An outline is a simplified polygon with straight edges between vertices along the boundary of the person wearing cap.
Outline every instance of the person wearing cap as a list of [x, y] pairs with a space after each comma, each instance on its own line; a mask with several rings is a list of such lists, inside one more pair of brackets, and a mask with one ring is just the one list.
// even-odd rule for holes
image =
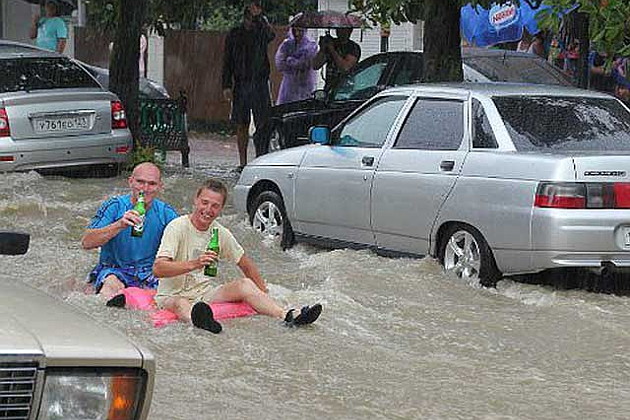
[[58, 16], [58, 3], [54, 0], [47, 0], [45, 6], [46, 15], [42, 17], [38, 14], [33, 15], [30, 31], [30, 38], [35, 40], [35, 45], [41, 48], [62, 53], [65, 49], [68, 32], [66, 25], [63, 19]]

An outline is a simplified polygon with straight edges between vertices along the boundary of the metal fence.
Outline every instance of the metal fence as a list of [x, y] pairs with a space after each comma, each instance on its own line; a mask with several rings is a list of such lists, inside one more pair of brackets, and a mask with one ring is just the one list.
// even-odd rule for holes
[[180, 151], [182, 156], [182, 166], [189, 167], [189, 154], [190, 150], [188, 142], [187, 129], [187, 100], [185, 95], [181, 94], [178, 99], [154, 99], [142, 98], [139, 100], [140, 118], [140, 141], [142, 146], [154, 148], [156, 152], [176, 151]]

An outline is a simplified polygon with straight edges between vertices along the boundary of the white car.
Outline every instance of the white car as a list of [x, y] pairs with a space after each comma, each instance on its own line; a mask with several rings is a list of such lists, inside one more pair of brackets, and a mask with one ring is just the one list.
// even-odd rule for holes
[[331, 246], [366, 247], [389, 253], [435, 256], [455, 274], [491, 285], [502, 275], [533, 273], [556, 268], [589, 268], [605, 274], [630, 267], [630, 110], [619, 100], [603, 93], [558, 86], [492, 83], [488, 84], [419, 85], [389, 89], [370, 100], [332, 130], [326, 127], [311, 127], [310, 138], [318, 143], [284, 150], [258, 158], [245, 167], [234, 190], [235, 206], [248, 213], [255, 229], [282, 237], [287, 247], [295, 239]]
[[[40, 420], [69, 419], [93, 420], [104, 419], [138, 420], [147, 418], [151, 401], [155, 376], [155, 362], [151, 353], [131, 342], [121, 334], [101, 325], [72, 307], [18, 280], [10, 273], [2, 272], [0, 276], [0, 294], [2, 301], [0, 308], [0, 419], [36, 419]], [[26, 254], [28, 247], [28, 235], [0, 231], [0, 255]]]

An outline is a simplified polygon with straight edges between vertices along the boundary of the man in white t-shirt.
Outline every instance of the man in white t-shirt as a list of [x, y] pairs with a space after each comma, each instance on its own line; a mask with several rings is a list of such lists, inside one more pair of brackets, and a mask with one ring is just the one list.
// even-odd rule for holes
[[[230, 231], [215, 221], [222, 210], [227, 198], [227, 187], [220, 181], [211, 179], [201, 186], [196, 193], [193, 213], [173, 220], [165, 229], [153, 268], [154, 275], [160, 278], [156, 300], [159, 306], [177, 314], [180, 319], [192, 322], [194, 326], [216, 333], [223, 329], [215, 319], [208, 303], [226, 301], [243, 301], [248, 303], [259, 313], [284, 320], [287, 325], [298, 326], [312, 323], [320, 316], [322, 305], [304, 306], [298, 315], [294, 317], [294, 309], [286, 311], [268, 296], [267, 286], [254, 262], [245, 253]], [[220, 285], [215, 284], [216, 277], [206, 277], [203, 273], [205, 266], [213, 262], [226, 260], [235, 263], [246, 277]], [[206, 250], [215, 226], [219, 234], [219, 255], [212, 251]]]

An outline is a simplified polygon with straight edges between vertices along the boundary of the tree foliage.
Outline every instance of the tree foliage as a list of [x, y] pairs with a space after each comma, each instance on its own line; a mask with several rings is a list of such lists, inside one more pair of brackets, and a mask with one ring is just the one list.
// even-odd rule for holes
[[[380, 24], [425, 21], [425, 42], [424, 49], [425, 55], [429, 60], [425, 62], [425, 78], [429, 81], [461, 81], [461, 55], [453, 45], [455, 39], [460, 38], [459, 13], [460, 8], [469, 3], [487, 8], [493, 3], [507, 3], [501, 0], [419, 0], [347, 0], [350, 10], [359, 12], [374, 24]], [[580, 0], [580, 12], [588, 15], [590, 26], [591, 39], [596, 42], [599, 48], [608, 52], [611, 58], [614, 54], [630, 55], [630, 0]], [[544, 3], [552, 7], [550, 11], [541, 13], [541, 27], [557, 30], [561, 22], [562, 13], [574, 5], [577, 0], [544, 0]], [[525, 1], [536, 8], [543, 1], [539, 0], [513, 0], [514, 5]]]
[[[588, 15], [591, 38], [598, 46], [607, 52], [626, 56], [630, 55], [630, 0], [579, 0], [579, 11]], [[429, 21], [432, 16], [426, 13], [427, 5], [432, 4], [434, 0], [349, 0], [349, 7], [353, 10], [359, 11], [375, 24], [393, 22], [397, 24], [404, 22], [416, 22], [420, 20]], [[540, 13], [540, 21], [541, 27], [558, 31], [564, 11], [568, 10], [576, 4], [576, 0], [512, 0], [516, 4], [525, 1], [536, 8], [541, 2], [552, 7]], [[490, 0], [461, 0], [453, 2], [453, 6], [460, 7], [470, 3], [488, 8], [494, 2]], [[505, 3], [508, 1], [496, 0], [496, 3]]]
[[[590, 37], [599, 51], [606, 51], [611, 58], [616, 54], [624, 56], [630, 56], [630, 2], [626, 0], [580, 0], [579, 12], [586, 13], [589, 19], [589, 27]], [[552, 6], [552, 10], [541, 13], [541, 26], [557, 31], [561, 23], [561, 13], [576, 4], [574, 0], [545, 0], [545, 4]]]
[[[188, 30], [226, 30], [241, 22], [243, 8], [251, 0], [239, 0], [227, 2], [223, 0], [148, 0], [144, 25], [162, 33], [165, 28], [172, 28]], [[110, 33], [115, 30], [121, 14], [121, 0], [87, 0], [89, 24]], [[317, 6], [317, 0], [270, 0], [263, 3], [266, 15], [272, 24], [286, 24], [290, 16], [300, 11], [309, 10], [315, 10]]]

